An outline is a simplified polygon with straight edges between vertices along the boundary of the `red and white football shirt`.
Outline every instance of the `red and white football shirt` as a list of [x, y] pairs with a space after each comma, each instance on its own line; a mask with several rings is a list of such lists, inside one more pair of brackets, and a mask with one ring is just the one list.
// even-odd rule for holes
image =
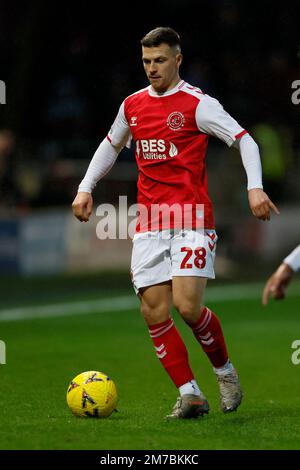
[[[246, 132], [223, 108], [217, 100], [205, 94], [198, 88], [192, 86], [181, 80], [174, 88], [162, 94], [156, 93], [150, 86], [135, 93], [126, 98], [120, 108], [116, 119], [107, 137], [113, 146], [119, 147], [128, 144], [132, 138], [135, 143], [135, 154], [139, 172], [138, 183], [138, 204], [146, 206], [150, 215], [152, 206], [165, 204], [167, 208], [177, 203], [182, 207], [192, 207], [192, 227], [197, 228], [197, 205], [204, 205], [204, 228], [210, 229], [214, 228], [214, 220], [212, 204], [207, 191], [207, 179], [205, 163], [205, 158], [209, 135], [217, 137], [224, 141], [229, 146]], [[160, 213], [154, 225], [149, 226], [149, 219], [141, 218], [136, 231], [144, 231], [176, 227], [176, 221], [171, 219], [168, 227], [164, 226], [163, 218]]]

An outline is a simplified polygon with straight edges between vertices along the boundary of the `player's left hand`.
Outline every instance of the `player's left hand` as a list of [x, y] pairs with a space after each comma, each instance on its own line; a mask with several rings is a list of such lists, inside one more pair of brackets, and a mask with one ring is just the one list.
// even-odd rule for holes
[[275, 204], [271, 201], [266, 193], [261, 189], [259, 188], [249, 189], [248, 194], [249, 206], [254, 216], [263, 221], [270, 220], [270, 210], [271, 210], [278, 215], [281, 214]]

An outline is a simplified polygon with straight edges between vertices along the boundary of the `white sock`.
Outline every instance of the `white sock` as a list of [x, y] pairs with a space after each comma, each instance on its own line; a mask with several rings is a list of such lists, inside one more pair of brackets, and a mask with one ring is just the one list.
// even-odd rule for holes
[[196, 381], [194, 379], [190, 381], [179, 387], [179, 391], [181, 396], [183, 395], [190, 394], [199, 396], [202, 394]]
[[231, 372], [234, 368], [229, 359], [224, 366], [219, 368], [213, 368], [214, 372], [218, 375], [225, 375]]

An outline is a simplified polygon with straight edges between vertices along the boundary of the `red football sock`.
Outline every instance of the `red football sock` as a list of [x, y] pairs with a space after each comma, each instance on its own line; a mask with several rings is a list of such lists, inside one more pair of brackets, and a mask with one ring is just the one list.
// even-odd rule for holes
[[172, 318], [169, 318], [168, 320], [158, 324], [149, 326], [149, 330], [150, 336], [155, 346], [156, 354], [164, 368], [177, 388], [194, 379], [194, 376], [188, 362], [188, 354], [184, 343], [175, 326]]
[[228, 355], [224, 338], [220, 322], [216, 315], [212, 311], [205, 307], [200, 315], [200, 317], [196, 324], [190, 325], [196, 338], [204, 350], [213, 366], [217, 368], [222, 367], [225, 365], [228, 359]]

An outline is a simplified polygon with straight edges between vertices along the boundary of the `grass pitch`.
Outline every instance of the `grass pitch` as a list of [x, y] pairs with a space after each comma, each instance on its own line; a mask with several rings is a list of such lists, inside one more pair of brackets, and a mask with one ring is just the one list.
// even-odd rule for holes
[[[228, 300], [207, 303], [221, 319], [231, 358], [239, 373], [244, 393], [244, 400], [237, 412], [224, 415], [219, 408], [218, 388], [211, 366], [189, 329], [175, 313], [175, 321], [189, 349], [191, 364], [199, 384], [209, 401], [211, 408], [209, 415], [199, 419], [165, 422], [163, 418], [176, 402], [177, 391], [163, 370], [156, 356], [145, 325], [137, 309], [53, 318], [30, 319], [0, 323], [0, 337], [7, 345], [7, 365], [1, 365], [1, 388], [0, 449], [128, 449], [132, 450], [219, 449], [300, 449], [299, 431], [300, 423], [300, 367], [291, 362], [293, 340], [300, 339], [299, 316], [300, 295], [290, 295], [284, 302], [272, 303], [266, 308], [260, 305], [260, 289], [256, 299]], [[107, 419], [75, 418], [67, 408], [65, 396], [68, 384], [74, 376], [86, 370], [98, 370], [108, 374], [115, 380], [119, 394], [119, 411]]]

